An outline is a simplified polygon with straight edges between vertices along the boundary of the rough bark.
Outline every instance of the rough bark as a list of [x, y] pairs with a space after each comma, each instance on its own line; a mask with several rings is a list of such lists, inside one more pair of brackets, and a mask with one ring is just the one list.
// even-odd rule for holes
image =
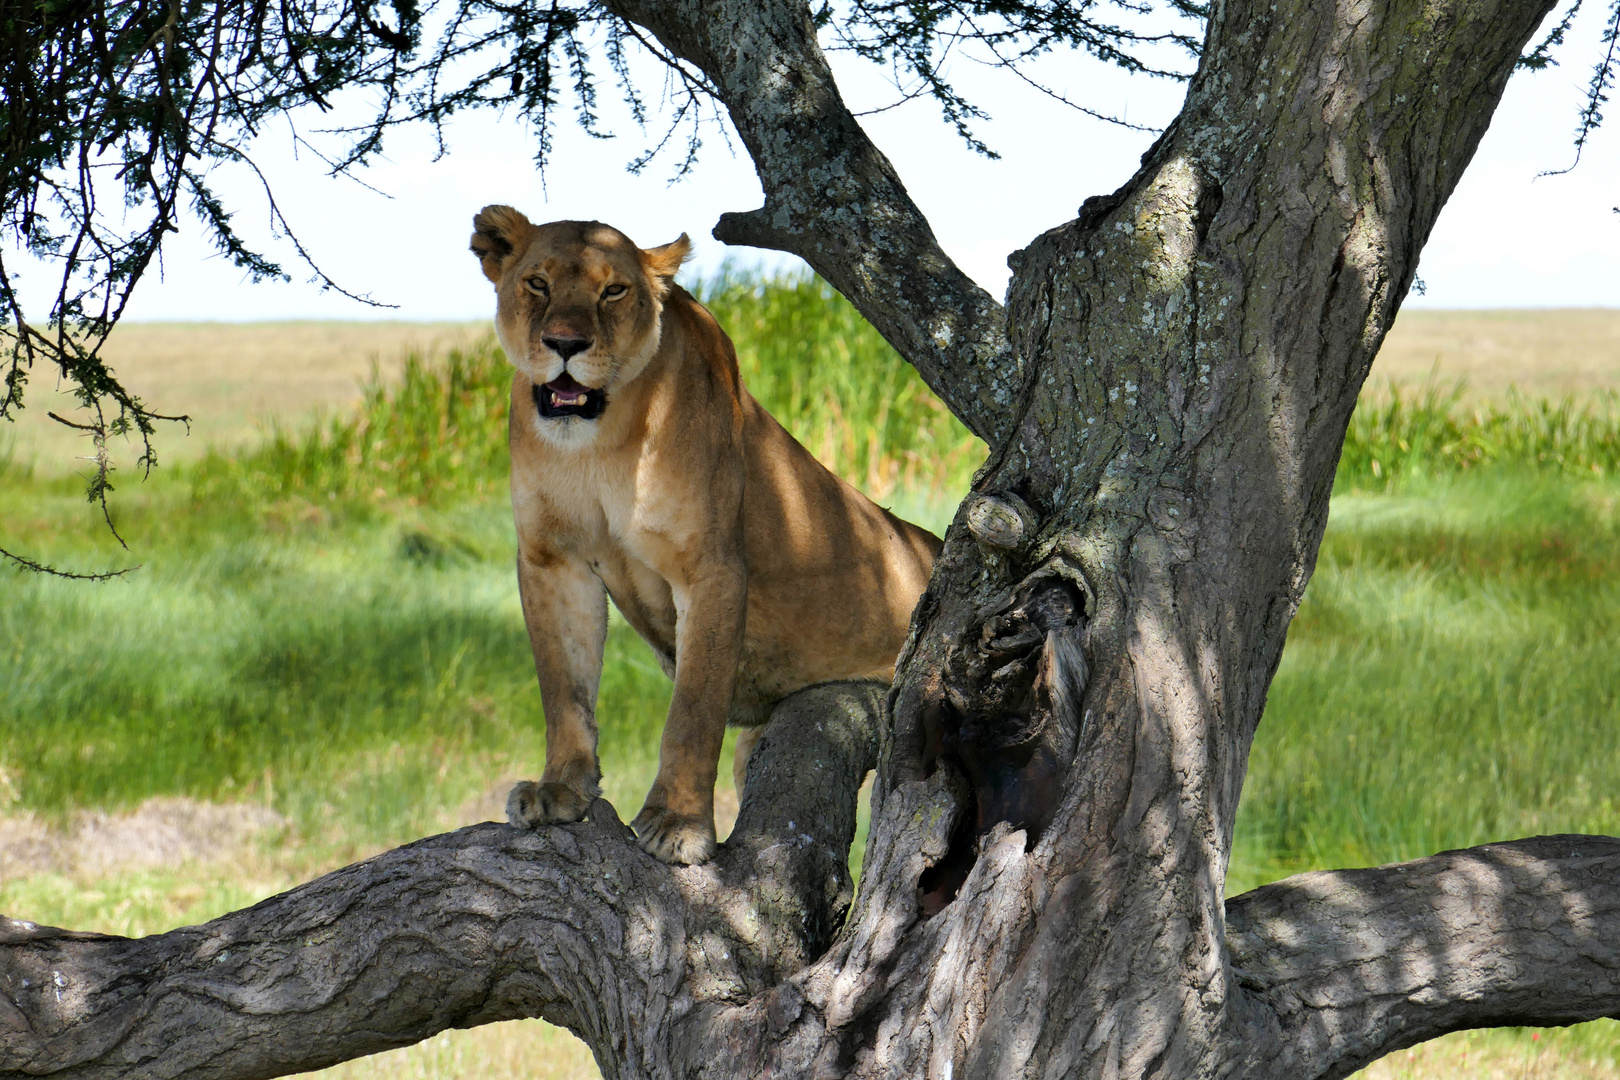
[[1303, 874], [1232, 899], [1227, 905], [1227, 939], [1236, 980], [1275, 1014], [1284, 1038], [1273, 1047], [1283, 1056], [1272, 1075], [1344, 1077], [1389, 1052], [1459, 1029], [1505, 1025], [1554, 1026], [1620, 1012], [1620, 840], [1577, 836], [1551, 836], [1462, 850], [1381, 868]]
[[845, 110], [815, 42], [806, 5], [785, 0], [612, 0], [713, 81], [759, 167], [767, 206], [721, 222], [720, 236], [799, 252], [852, 299], [994, 450], [953, 528], [917, 614], [883, 718], [863, 887], [845, 923], [842, 861], [877, 697], [831, 687], [796, 700], [760, 747], [737, 832], [711, 867], [673, 871], [641, 855], [602, 804], [587, 824], [520, 836], [493, 825], [415, 844], [213, 924], [137, 943], [15, 928], [0, 953], [0, 1069], [39, 1074], [264, 1076], [421, 1038], [443, 1027], [537, 1013], [573, 1028], [615, 1076], [1338, 1077], [1385, 1053], [1458, 1026], [1593, 1019], [1620, 1009], [1620, 840], [1556, 837], [1450, 853], [1400, 866], [1303, 876], [1223, 900], [1233, 820], [1268, 685], [1317, 554], [1338, 454], [1357, 393], [1410, 280], [1424, 239], [1481, 137], [1520, 49], [1550, 5], [1544, 0], [1218, 2], [1185, 107], [1129, 183], [1019, 252], [1005, 313], [950, 265], [889, 166]]

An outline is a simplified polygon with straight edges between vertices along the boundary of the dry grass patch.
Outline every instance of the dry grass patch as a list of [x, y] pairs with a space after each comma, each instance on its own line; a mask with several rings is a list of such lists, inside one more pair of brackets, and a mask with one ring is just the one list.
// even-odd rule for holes
[[[104, 357], [124, 385], [159, 413], [191, 416], [191, 437], [180, 424], [159, 427], [159, 459], [173, 461], [199, 456], [210, 446], [234, 446], [254, 442], [268, 421], [297, 424], [314, 411], [347, 409], [360, 400], [362, 383], [376, 363], [386, 376], [399, 371], [409, 350], [432, 352], [467, 343], [488, 331], [488, 323], [335, 322], [311, 321], [252, 323], [121, 323], [104, 349]], [[81, 436], [47, 419], [48, 410], [74, 420], [74, 399], [56, 390], [52, 371], [34, 371], [24, 410], [13, 430], [18, 457], [49, 473], [72, 468], [74, 456], [87, 453]], [[121, 464], [132, 465], [139, 450], [121, 451], [113, 444]]]
[[133, 812], [121, 815], [81, 809], [66, 826], [53, 825], [30, 813], [0, 818], [0, 882], [41, 874], [93, 876], [118, 874], [131, 869], [174, 865], [187, 861], [232, 858], [260, 833], [285, 827], [286, 819], [268, 807], [252, 804], [213, 804], [175, 796], [148, 799]]
[[1597, 309], [1466, 311], [1413, 310], [1402, 311], [1391, 329], [1372, 369], [1373, 380], [1391, 379], [1408, 384], [1423, 382], [1437, 365], [1442, 379], [1465, 379], [1469, 399], [1500, 399], [1511, 384], [1533, 396], [1556, 398], [1601, 389], [1620, 389], [1620, 309]]
[[413, 1046], [347, 1062], [327, 1070], [303, 1075], [322, 1080], [530, 1080], [596, 1080], [600, 1074], [586, 1045], [566, 1031], [536, 1020], [521, 1020], [492, 1024], [466, 1031], [445, 1032]]

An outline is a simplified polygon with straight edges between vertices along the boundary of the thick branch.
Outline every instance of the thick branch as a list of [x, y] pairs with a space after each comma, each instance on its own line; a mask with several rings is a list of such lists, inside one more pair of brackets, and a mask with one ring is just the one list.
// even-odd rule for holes
[[572, 1029], [591, 1045], [606, 1077], [686, 1076], [681, 1050], [714, 1035], [705, 1019], [757, 996], [824, 950], [850, 898], [847, 859], [860, 780], [873, 763], [882, 687], [831, 683], [783, 701], [756, 753], [738, 826], [713, 863], [673, 869], [649, 857], [602, 799], [583, 824], [526, 831], [486, 823], [396, 849], [211, 923], [135, 940], [0, 922], [0, 1076], [262, 1078], [307, 1070], [421, 1040], [443, 1029], [537, 1015]]
[[614, 12], [649, 29], [671, 52], [699, 67], [716, 88], [756, 166], [767, 200], [760, 210], [723, 216], [713, 235], [724, 242], [777, 249], [799, 255], [845, 295], [918, 371], [944, 402], [976, 434], [995, 447], [1012, 425], [1012, 407], [1022, 384], [1022, 360], [1009, 348], [1002, 306], [967, 277], [940, 248], [925, 217], [910, 198], [889, 160], [873, 145], [845, 105], [817, 41], [808, 6], [800, 0], [610, 0]]
[[1620, 838], [1565, 835], [1488, 845], [1379, 868], [1303, 874], [1232, 899], [1227, 906], [1227, 936], [1236, 980], [1254, 1004], [1263, 1004], [1281, 1026], [1282, 1062], [1252, 1063], [1255, 1075], [1338, 1078], [1350, 1075], [1380, 1056], [1453, 1030], [1504, 1025], [1562, 1025], [1620, 1014]]

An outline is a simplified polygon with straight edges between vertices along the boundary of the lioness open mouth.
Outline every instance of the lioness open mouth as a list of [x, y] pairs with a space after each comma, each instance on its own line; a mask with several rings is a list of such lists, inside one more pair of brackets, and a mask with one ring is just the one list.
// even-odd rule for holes
[[533, 385], [533, 396], [539, 413], [543, 418], [576, 417], [588, 420], [596, 419], [605, 408], [606, 395], [604, 390], [584, 386], [565, 371], [557, 378], [546, 384]]

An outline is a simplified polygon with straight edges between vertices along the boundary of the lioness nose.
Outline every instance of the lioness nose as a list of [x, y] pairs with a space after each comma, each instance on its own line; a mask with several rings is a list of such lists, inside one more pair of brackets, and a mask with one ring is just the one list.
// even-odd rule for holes
[[591, 339], [586, 337], [564, 336], [542, 336], [542, 343], [555, 352], [566, 362], [573, 356], [588, 349], [591, 344]]

